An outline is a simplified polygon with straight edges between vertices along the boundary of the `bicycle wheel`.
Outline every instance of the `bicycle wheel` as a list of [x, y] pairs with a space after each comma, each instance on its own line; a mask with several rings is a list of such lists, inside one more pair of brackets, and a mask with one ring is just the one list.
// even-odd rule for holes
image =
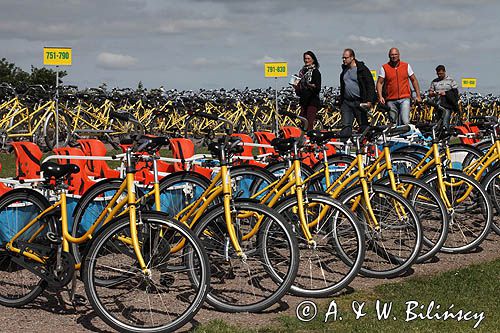
[[241, 198], [253, 198], [259, 200], [266, 194], [268, 193], [268, 186], [278, 179], [270, 172], [264, 168], [253, 166], [242, 165], [244, 166], [231, 167], [231, 179], [233, 182], [233, 196]]
[[493, 205], [495, 212], [492, 223], [492, 228], [499, 236], [500, 234], [500, 174], [500, 168], [496, 168], [487, 175], [484, 178], [481, 184], [486, 191], [489, 195]]
[[[449, 148], [451, 160], [451, 168], [459, 170], [463, 170], [476, 161], [483, 157], [484, 153], [476, 147], [470, 145], [462, 144], [451, 144]], [[476, 170], [465, 171], [468, 174]], [[484, 175], [489, 171], [486, 169], [483, 174]]]
[[[343, 155], [342, 154], [338, 155], [328, 156], [328, 167], [330, 182], [331, 185], [339, 178], [350, 165], [354, 159], [354, 157], [347, 155]], [[313, 173], [320, 172], [317, 176], [312, 179], [310, 183], [309, 189], [313, 190], [326, 191], [327, 187], [325, 169], [324, 163], [322, 161], [315, 164], [313, 168]], [[347, 177], [353, 174], [357, 171], [357, 167], [354, 167], [347, 176]], [[347, 189], [352, 183], [346, 186]], [[358, 180], [356, 178], [353, 182]]]
[[[451, 205], [449, 208], [450, 220], [450, 224], [446, 241], [442, 247], [441, 251], [448, 253], [461, 253], [473, 250], [480, 245], [490, 230], [493, 216], [493, 212], [492, 205], [487, 193], [477, 181], [461, 172], [454, 170], [445, 170], [443, 177], [446, 192], [446, 196]], [[438, 174], [434, 172], [422, 180], [439, 191]]]
[[[15, 258], [20, 256], [9, 251], [5, 247], [6, 243], [29, 222], [50, 206], [49, 202], [36, 191], [28, 189], [21, 190], [13, 190], [4, 195], [0, 200], [0, 220], [2, 225], [0, 229], [0, 304], [11, 307], [19, 307], [29, 303], [42, 293], [48, 284], [43, 279], [26, 268], [15, 262]], [[20, 247], [19, 241], [24, 242], [29, 249], [28, 241], [35, 233], [39, 229], [44, 226], [46, 227], [31, 243], [50, 246], [45, 236], [48, 231], [54, 232], [54, 220], [51, 218], [44, 218], [29, 229], [17, 240], [15, 244]]]
[[[80, 237], [85, 234], [103, 212], [104, 212], [104, 219], [108, 217], [110, 211], [106, 211], [106, 207], [119, 189], [123, 181], [119, 179], [110, 179], [108, 180], [100, 181], [88, 190], [85, 193], [80, 199], [73, 212], [73, 222], [71, 226], [71, 235], [74, 237]], [[87, 242], [79, 244], [75, 243], [71, 244], [73, 255], [76, 263], [80, 263], [83, 261], [84, 251], [87, 246]], [[118, 202], [126, 198], [127, 192], [126, 190], [118, 199]], [[137, 187], [136, 192], [138, 197], [142, 196], [142, 191]], [[98, 231], [103, 225], [99, 225], [94, 233]], [[116, 216], [123, 210], [120, 210], [115, 214]]]
[[[420, 222], [417, 214], [409, 202], [400, 195], [388, 188], [378, 185], [373, 185], [370, 190], [369, 197], [373, 212], [379, 225], [379, 231], [375, 228], [364, 203], [362, 187], [356, 187], [340, 198], [341, 202], [347, 205], [362, 222], [365, 234], [366, 247], [365, 260], [359, 272], [367, 277], [386, 278], [398, 276], [406, 272], [416, 260], [420, 251], [422, 240], [422, 232]], [[344, 254], [346, 261], [353, 258], [339, 250], [339, 254]]]
[[[298, 272], [290, 291], [296, 295], [304, 297], [326, 297], [340, 291], [349, 285], [358, 273], [364, 260], [365, 251], [363, 230], [360, 224], [349, 209], [336, 200], [328, 196], [317, 193], [308, 193], [305, 197], [303, 203], [309, 228], [316, 246], [309, 245], [301, 229], [297, 209], [298, 205], [297, 198], [293, 196], [287, 198], [278, 204], [275, 208], [291, 225], [298, 240], [300, 259]], [[355, 261], [345, 261], [338, 253], [339, 246]], [[270, 242], [263, 248], [272, 253], [276, 248], [270, 237]], [[273, 264], [268, 266], [272, 270]]]
[[[138, 265], [135, 253], [130, 243], [130, 228], [128, 215], [118, 218], [108, 225], [94, 240], [86, 257], [82, 277], [89, 302], [102, 320], [115, 329], [121, 332], [157, 332], [172, 331], [179, 328], [191, 320], [202, 305], [209, 287], [210, 273], [206, 253], [198, 240], [188, 228], [176, 221], [169, 218], [166, 214], [157, 212], [142, 212], [138, 215], [137, 235], [148, 271], [144, 273]], [[100, 281], [108, 279], [115, 282], [112, 284], [102, 285]], [[184, 243], [181, 249], [176, 251], [175, 248], [182, 240]], [[194, 282], [192, 276], [197, 276]]]
[[[67, 146], [71, 138], [70, 127], [71, 122], [69, 118], [66, 114], [59, 110], [58, 122], [56, 125], [56, 116], [55, 112], [48, 114], [44, 122], [43, 131], [43, 136], [47, 147], [50, 151], [55, 147], [62, 147]], [[56, 129], [58, 129], [57, 137], [56, 134]]]
[[[234, 217], [233, 221], [239, 241], [246, 258], [237, 255], [230, 240], [226, 225], [224, 208], [222, 204], [213, 208], [199, 221], [194, 230], [205, 248], [210, 259], [211, 276], [210, 291], [206, 301], [220, 311], [231, 312], [256, 312], [264, 310], [279, 301], [290, 288], [297, 273], [299, 255], [297, 241], [286, 221], [274, 210], [266, 206], [254, 202], [237, 200], [230, 214]], [[271, 252], [263, 248], [272, 244], [273, 248]], [[273, 275], [269, 270], [269, 265], [273, 267]], [[257, 231], [250, 233], [254, 226]], [[279, 273], [279, 279], [274, 275]]]
[[[436, 190], [431, 187], [424, 182], [411, 176], [401, 175], [397, 177], [397, 192], [407, 199], [417, 212], [422, 228], [422, 247], [416, 263], [421, 263], [430, 259], [436, 255], [444, 244], [448, 233], [449, 223], [449, 217], [445, 205]], [[376, 182], [386, 186], [390, 184], [388, 177]]]
[[[412, 155], [408, 153], [391, 153], [391, 159], [393, 172], [398, 175], [402, 175], [404, 174], [411, 175], [412, 173], [420, 162], [423, 157], [421, 158], [415, 155]], [[428, 170], [426, 174], [430, 171]]]
[[[189, 205], [198, 199], [210, 185], [210, 181], [204, 177], [193, 172], [178, 172], [163, 178], [160, 182], [160, 189], [161, 211], [166, 213], [170, 216], [176, 217], [176, 215]], [[154, 202], [154, 198], [150, 198], [150, 203]]]

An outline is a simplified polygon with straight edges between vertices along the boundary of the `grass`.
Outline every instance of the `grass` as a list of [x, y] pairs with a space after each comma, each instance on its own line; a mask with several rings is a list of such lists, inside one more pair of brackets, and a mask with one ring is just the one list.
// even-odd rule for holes
[[[318, 317], [310, 322], [301, 322], [293, 316], [280, 316], [275, 325], [256, 329], [252, 329], [233, 326], [221, 320], [214, 320], [195, 329], [196, 333], [225, 332], [383, 332], [403, 332], [407, 333], [416, 332], [500, 332], [500, 303], [498, 299], [498, 293], [500, 270], [500, 259], [492, 262], [451, 271], [434, 276], [413, 278], [401, 283], [384, 284], [368, 292], [357, 292], [327, 300], [317, 300], [313, 301], [318, 305]], [[478, 314], [484, 311], [484, 318], [475, 330], [473, 327], [479, 319], [463, 320], [430, 320], [418, 319], [406, 321], [406, 302], [415, 301], [424, 306], [423, 311], [418, 307], [410, 312], [425, 315], [429, 304], [434, 300], [435, 304], [430, 316], [436, 313], [442, 314], [451, 307], [450, 312], [456, 314], [460, 309]], [[377, 300], [384, 304], [392, 304], [392, 310], [387, 320], [378, 320], [376, 306]], [[363, 311], [366, 315], [356, 320], [352, 307], [353, 302], [364, 303]], [[325, 324], [325, 317], [331, 301], [335, 301], [337, 309], [337, 318], [332, 313]], [[437, 304], [441, 307], [436, 310]]]

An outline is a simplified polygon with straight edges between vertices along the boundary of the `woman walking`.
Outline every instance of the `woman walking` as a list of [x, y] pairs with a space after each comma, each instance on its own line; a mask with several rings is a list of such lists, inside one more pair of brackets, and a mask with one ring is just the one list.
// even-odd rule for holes
[[300, 115], [304, 117], [308, 120], [308, 130], [313, 129], [316, 116], [316, 114], [321, 104], [319, 96], [321, 88], [321, 74], [319, 70], [319, 64], [315, 54], [311, 51], [306, 51], [303, 55], [304, 66], [303, 66], [298, 75], [300, 79], [294, 85], [295, 91], [300, 100], [301, 111]]

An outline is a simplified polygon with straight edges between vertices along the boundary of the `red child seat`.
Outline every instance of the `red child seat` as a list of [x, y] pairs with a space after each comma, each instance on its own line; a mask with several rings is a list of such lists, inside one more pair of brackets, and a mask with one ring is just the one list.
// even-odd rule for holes
[[[236, 159], [234, 164], [246, 164], [255, 165], [261, 167], [265, 167], [265, 164], [258, 162], [253, 159]], [[243, 145], [243, 152], [240, 154], [234, 156], [251, 157], [253, 158], [253, 146]], [[247, 143], [253, 143], [252, 139], [249, 135], [241, 133], [235, 133], [230, 136], [237, 137], [239, 137], [244, 144]]]
[[[455, 129], [461, 134], [466, 135], [470, 133], [479, 133], [479, 129], [478, 127], [473, 125], [469, 122], [465, 122], [462, 126], [455, 126]], [[461, 137], [460, 139], [463, 144], [473, 145], [474, 144], [480, 141], [480, 139], [474, 138]]]
[[[69, 193], [79, 195], [83, 195], [95, 182], [89, 178], [85, 168], [87, 160], [73, 159], [65, 159], [59, 159], [57, 163], [64, 164], [74, 164], [79, 166], [80, 172], [69, 176], [68, 185], [70, 186]], [[63, 147], [59, 148], [54, 148], [53, 150], [56, 155], [85, 156], [85, 155], [81, 149], [70, 147]]]
[[[194, 144], [191, 140], [184, 138], [174, 138], [170, 139], [169, 138], [171, 151], [174, 159], [179, 159], [182, 161], [173, 163], [175, 172], [180, 171], [186, 171], [188, 168], [188, 164], [183, 160], [185, 160], [194, 156], [195, 149], [194, 148]], [[209, 179], [211, 178], [212, 170], [208, 168], [206, 168], [196, 165], [192, 165], [191, 170], [200, 174]]]
[[[258, 143], [260, 144], [267, 145], [271, 145], [271, 141], [276, 138], [275, 134], [271, 132], [266, 132], [262, 131], [264, 132], [254, 132], [256, 138]], [[259, 154], [276, 154], [275, 148], [271, 147], [268, 148], [264, 147], [259, 147]]]
[[292, 126], [283, 126], [282, 128], [283, 136], [285, 138], [290, 138], [294, 137], [297, 138], [301, 136], [302, 132], [302, 131], [300, 128]]
[[[88, 175], [99, 178], [119, 178], [121, 173], [117, 170], [111, 169], [105, 161], [101, 160], [86, 160], [86, 170]], [[87, 156], [106, 156], [107, 150], [103, 142], [97, 139], [79, 139], [78, 142], [80, 145], [84, 154]]]
[[39, 147], [34, 143], [26, 141], [19, 141], [15, 142], [10, 143], [14, 149], [16, 157], [16, 176], [15, 178], [20, 180], [25, 179], [33, 179], [40, 178], [40, 161], [43, 155]]

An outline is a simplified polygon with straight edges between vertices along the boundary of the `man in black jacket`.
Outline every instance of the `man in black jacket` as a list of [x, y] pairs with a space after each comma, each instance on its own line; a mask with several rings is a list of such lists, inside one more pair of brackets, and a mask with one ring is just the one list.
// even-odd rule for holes
[[343, 133], [350, 135], [352, 132], [352, 124], [355, 117], [360, 127], [361, 132], [368, 124], [368, 112], [376, 98], [374, 81], [370, 70], [360, 61], [356, 59], [354, 50], [350, 49], [345, 49], [342, 57], [343, 63], [342, 68], [342, 72], [340, 76], [341, 100], [341, 113], [342, 117]]

